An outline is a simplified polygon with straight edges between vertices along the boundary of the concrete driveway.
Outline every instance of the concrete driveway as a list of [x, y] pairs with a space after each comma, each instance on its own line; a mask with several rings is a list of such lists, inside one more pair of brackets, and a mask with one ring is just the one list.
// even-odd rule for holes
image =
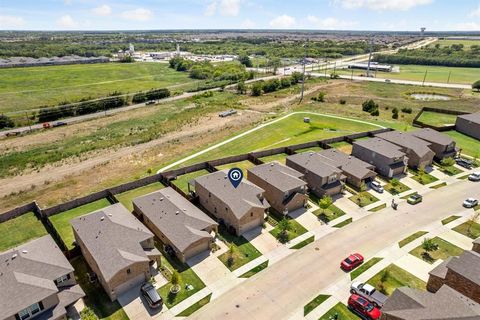
[[170, 313], [169, 313], [167, 308], [164, 305], [161, 310], [154, 310], [150, 308], [140, 292], [141, 285], [139, 285], [126, 292], [118, 297], [118, 301], [130, 319], [136, 319], [140, 320], [145, 319], [169, 319], [174, 316]]

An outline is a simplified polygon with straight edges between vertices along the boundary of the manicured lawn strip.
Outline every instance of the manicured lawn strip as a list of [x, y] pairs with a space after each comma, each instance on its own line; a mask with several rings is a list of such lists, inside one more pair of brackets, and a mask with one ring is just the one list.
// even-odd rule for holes
[[409, 172], [413, 175], [411, 178], [421, 184], [424, 185], [437, 181], [439, 179], [432, 175], [427, 173], [420, 174], [417, 170], [409, 169]]
[[[188, 193], [188, 182], [196, 178], [210, 173], [206, 170], [200, 170], [198, 171], [192, 172], [184, 175], [178, 176], [177, 179], [172, 181], [172, 183], [183, 191], [183, 192]], [[194, 190], [190, 186], [190, 190]]]
[[268, 163], [273, 161], [277, 161], [283, 164], [287, 163], [286, 162], [286, 158], [288, 155], [284, 153], [280, 153], [280, 154], [273, 155], [260, 158], [261, 161], [265, 163]]
[[480, 237], [480, 224], [476, 222], [471, 221], [467, 221], [467, 222], [461, 224], [454, 228], [453, 229], [453, 230], [462, 234], [472, 239], [476, 239], [476, 238]]
[[404, 184], [400, 182], [398, 182], [398, 185], [394, 187], [391, 183], [387, 183], [387, 184], [383, 186], [385, 190], [393, 195], [396, 195], [404, 192], [410, 190], [410, 188]]
[[384, 258], [374, 257], [366, 262], [356, 269], [351, 272], [350, 275], [352, 281], [377, 263], [381, 261]]
[[460, 216], [454, 215], [453, 215], [449, 217], [444, 219], [441, 221], [442, 225], [445, 225], [459, 218], [460, 218]]
[[[289, 219], [290, 224], [291, 228], [288, 232], [288, 241], [286, 242], [289, 242], [299, 236], [307, 232], [307, 230], [299, 223], [295, 220], [293, 219]], [[277, 240], [280, 234], [280, 229], [278, 225], [277, 224], [270, 232]]]
[[395, 289], [401, 287], [405, 286], [422, 290], [426, 290], [426, 283], [412, 274], [394, 264], [390, 264], [390, 265], [375, 275], [370, 279], [366, 282], [374, 286], [378, 290], [384, 294], [391, 295]]
[[299, 154], [297, 153], [312, 152], [319, 152], [325, 149], [321, 148], [322, 147], [309, 147], [311, 148], [307, 148], [295, 150], [296, 153]]
[[430, 189], [438, 189], [447, 185], [447, 184], [446, 182], [442, 182], [442, 183], [436, 185], [430, 186]]
[[448, 135], [455, 141], [456, 141], [457, 145], [458, 148], [462, 149], [462, 154], [466, 154], [473, 157], [477, 156], [477, 158], [480, 154], [479, 149], [480, 151], [480, 141], [456, 131], [452, 130], [453, 131], [449, 131], [443, 132]]
[[469, 179], [467, 178], [471, 175], [469, 174], [465, 174], [467, 175], [464, 175], [460, 177], [456, 178], [458, 179], [463, 180]]
[[314, 242], [314, 236], [312, 236], [308, 238], [291, 247], [291, 249], [298, 249], [302, 248], [310, 243]]
[[115, 195], [115, 198], [126, 207], [129, 211], [133, 211], [133, 199], [159, 190], [165, 187], [160, 182], [156, 182], [139, 188], [134, 189]]
[[383, 204], [368, 210], [370, 212], [376, 212], [381, 210], [385, 208], [386, 208], [386, 204], [385, 203]]
[[349, 218], [345, 220], [333, 226], [333, 227], [338, 228], [344, 227], [345, 226], [351, 223], [354, 220], [351, 218]]
[[400, 248], [404, 247], [404, 246], [428, 233], [429, 232], [423, 231], [419, 231], [402, 240], [398, 243]]
[[339, 302], [338, 304], [337, 304], [324, 314], [319, 320], [329, 320], [334, 319], [335, 316], [337, 316], [339, 320], [356, 320], [361, 319], [361, 318], [349, 310], [344, 304]]
[[349, 199], [361, 207], [364, 207], [373, 203], [379, 201], [376, 197], [366, 191], [362, 191], [364, 192], [360, 192], [355, 195], [351, 196]]
[[264, 262], [253, 268], [240, 276], [240, 278], [248, 278], [263, 270], [268, 267], [269, 260], [268, 262], [268, 260]]
[[91, 271], [83, 257], [79, 256], [70, 261], [75, 270], [75, 278], [77, 282], [82, 288], [86, 295], [84, 299], [86, 306], [92, 309], [93, 311], [99, 319], [120, 320], [129, 320], [128, 316], [117, 301], [111, 302], [109, 298], [102, 287], [99, 282], [91, 284], [88, 279], [87, 273]]
[[451, 176], [456, 175], [464, 171], [454, 166], [439, 166], [438, 168], [439, 170], [447, 175]]
[[6, 250], [40, 237], [46, 235], [47, 231], [40, 220], [35, 215], [32, 211], [23, 215], [7, 221], [0, 224], [0, 253]]
[[418, 194], [418, 192], [415, 192], [411, 193], [401, 197], [401, 199], [405, 199], [404, 200], [409, 198], [410, 196]]
[[210, 292], [210, 294], [203, 298], [186, 309], [177, 315], [177, 317], [185, 317], [189, 316], [210, 302], [210, 300], [212, 295]]
[[[162, 253], [161, 262], [162, 268], [167, 269], [167, 273], [171, 274], [175, 269], [179, 274], [179, 283], [181, 290], [175, 295], [170, 293], [171, 283], [168, 283], [158, 289], [157, 290], [167, 307], [170, 308], [196, 293], [205, 287], [205, 285], [202, 281], [188, 265], [181, 263], [178, 259], [167, 254], [163, 251], [163, 247], [157, 241], [156, 246]], [[191, 285], [194, 288], [191, 290], [187, 290], [187, 285]]]
[[332, 297], [330, 295], [326, 295], [320, 294], [304, 306], [304, 316], [305, 316], [325, 301], [330, 297]]
[[101, 209], [111, 205], [111, 203], [106, 199], [101, 199], [90, 203], [49, 217], [50, 220], [64, 242], [68, 249], [73, 249], [74, 236], [70, 222], [73, 219], [77, 217], [82, 216]]
[[220, 227], [218, 236], [228, 247], [233, 246], [234, 250], [233, 255], [233, 262], [230, 266], [228, 262], [230, 256], [230, 252], [226, 252], [219, 256], [218, 257], [231, 272], [251, 261], [263, 255], [249, 242], [243, 237], [237, 237], [226, 232], [224, 228]]
[[424, 251], [422, 248], [422, 245], [420, 245], [411, 251], [410, 250], [410, 254], [431, 264], [433, 264], [436, 260], [440, 259], [444, 260], [452, 256], [456, 256], [460, 255], [464, 250], [454, 245], [449, 242], [438, 237], [436, 237], [431, 240], [438, 245], [438, 249], [429, 253], [430, 259], [423, 255]]
[[333, 220], [344, 215], [346, 213], [334, 205], [332, 204], [329, 208], [325, 209], [325, 210], [320, 208], [312, 212], [319, 218], [317, 219], [319, 219], [325, 223], [328, 223]]
[[247, 160], [243, 161], [242, 161], [224, 165], [218, 166], [216, 167], [218, 171], [223, 170], [228, 170], [235, 167], [241, 169], [243, 172], [244, 176], [247, 176], [247, 170], [255, 166], [255, 164]]

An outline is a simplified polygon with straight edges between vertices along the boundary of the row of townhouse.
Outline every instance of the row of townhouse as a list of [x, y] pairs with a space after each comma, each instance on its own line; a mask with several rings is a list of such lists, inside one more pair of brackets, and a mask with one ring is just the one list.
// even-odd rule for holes
[[477, 139], [480, 140], [480, 112], [476, 112], [478, 113], [467, 114], [458, 116], [456, 120], [455, 127], [456, 131], [460, 132]]

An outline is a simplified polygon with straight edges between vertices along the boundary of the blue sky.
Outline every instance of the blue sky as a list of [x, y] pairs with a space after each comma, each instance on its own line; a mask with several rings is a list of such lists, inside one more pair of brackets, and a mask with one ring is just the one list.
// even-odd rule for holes
[[82, 30], [181, 29], [253, 29], [315, 29], [330, 30], [334, 29], [351, 30], [418, 30], [421, 25], [432, 31], [480, 30], [480, 0], [295, 0], [169, 0], [0, 0], [0, 30]]

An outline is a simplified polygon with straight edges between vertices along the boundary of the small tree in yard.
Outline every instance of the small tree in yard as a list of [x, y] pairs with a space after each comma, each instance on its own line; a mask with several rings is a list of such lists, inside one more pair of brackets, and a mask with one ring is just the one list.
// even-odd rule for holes
[[438, 244], [435, 243], [432, 239], [428, 238], [424, 238], [423, 242], [422, 243], [422, 248], [424, 251], [422, 255], [423, 255], [426, 260], [431, 260], [430, 252], [434, 251], [438, 249]]
[[171, 280], [170, 281], [172, 285], [171, 289], [170, 287], [170, 292], [176, 294], [174, 293], [178, 293], [180, 290], [180, 284], [179, 286], [180, 280], [180, 276], [179, 274], [175, 269], [172, 274]]
[[390, 274], [388, 270], [384, 270], [382, 273], [380, 280], [380, 282], [378, 285], [378, 287], [379, 291], [385, 294], [387, 294], [385, 286], [385, 284], [390, 276]]
[[473, 216], [468, 220], [468, 229], [467, 231], [469, 236], [473, 237], [475, 236], [477, 236], [472, 234], [472, 228], [475, 224], [480, 216], [480, 212], [475, 212]]
[[254, 96], [258, 96], [262, 95], [263, 91], [263, 84], [259, 81], [254, 83], [251, 88], [251, 95]]
[[455, 164], [455, 160], [453, 158], [449, 157], [450, 158], [445, 158], [441, 160], [441, 165], [444, 167], [450, 167], [454, 165]]
[[237, 93], [240, 94], [245, 94], [247, 90], [245, 83], [245, 82], [242, 81], [237, 84]]
[[365, 182], [366, 181], [362, 181], [359, 188], [361, 192], [365, 192], [367, 190], [367, 186]]
[[390, 181], [390, 184], [395, 188], [399, 186], [400, 185], [400, 181], [396, 178], [392, 178]]
[[278, 240], [283, 243], [286, 243], [288, 240], [288, 233], [291, 229], [292, 227], [290, 222], [288, 219], [284, 218], [277, 225], [280, 231], [279, 233]]
[[420, 182], [424, 183], [423, 182], [425, 177], [425, 166], [423, 165], [418, 168], [418, 175]]
[[235, 248], [233, 244], [231, 244], [228, 251], [229, 255], [227, 260], [227, 264], [228, 266], [232, 266], [234, 262], [234, 258]]
[[478, 80], [472, 84], [472, 89], [478, 91], [480, 91], [480, 80]]
[[8, 117], [2, 114], [0, 114], [0, 129], [7, 128], [11, 127], [10, 128], [14, 127], [14, 122]]
[[324, 195], [319, 202], [319, 205], [322, 210], [323, 210], [323, 214], [325, 214], [325, 210], [327, 210], [333, 203], [333, 202], [332, 198], [328, 195]]

